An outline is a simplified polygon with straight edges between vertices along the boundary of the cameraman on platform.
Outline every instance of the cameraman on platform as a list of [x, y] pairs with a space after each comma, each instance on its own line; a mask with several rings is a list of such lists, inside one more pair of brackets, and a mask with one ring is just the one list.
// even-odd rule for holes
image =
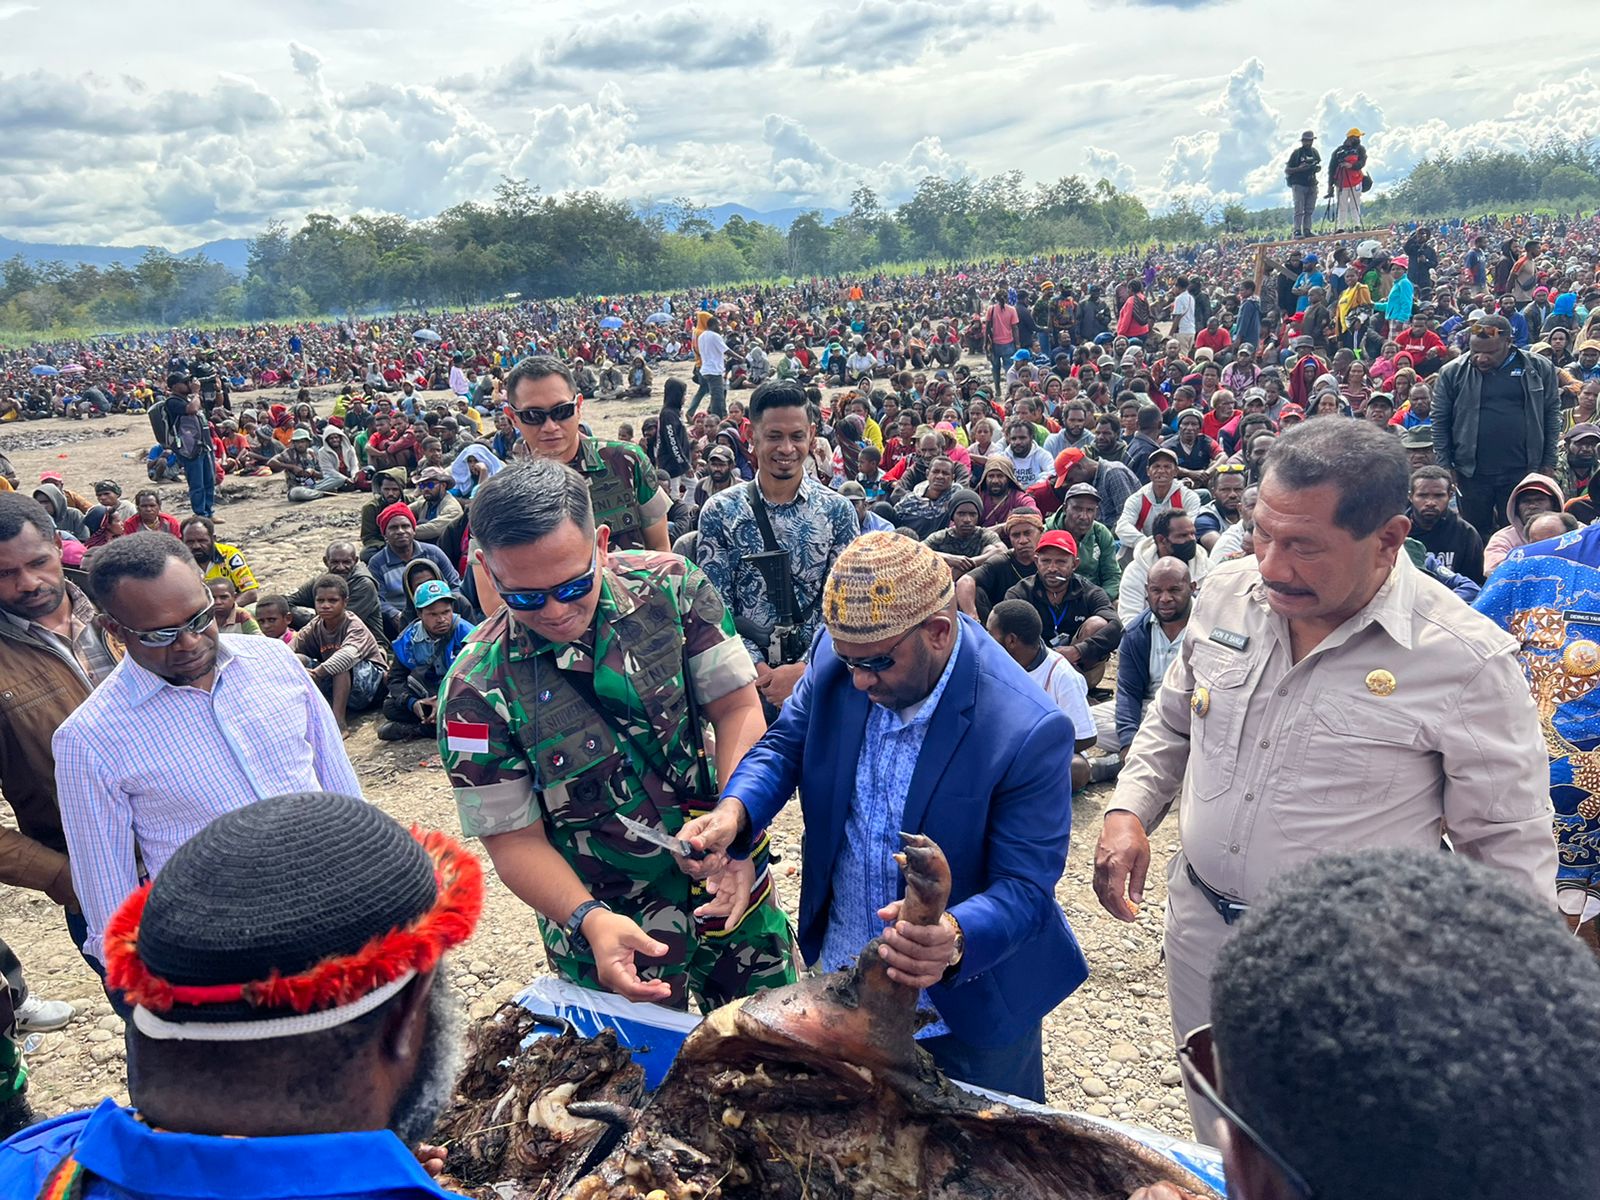
[[1317, 195], [1318, 176], [1321, 168], [1321, 156], [1313, 145], [1315, 138], [1314, 130], [1307, 130], [1302, 133], [1300, 145], [1291, 152], [1285, 167], [1286, 181], [1293, 195], [1294, 229], [1293, 238], [1311, 236]]
[[793, 381], [772, 378], [753, 391], [747, 411], [752, 426], [751, 451], [758, 467], [754, 480], [711, 496], [700, 515], [697, 557], [700, 568], [725, 600], [756, 663], [758, 690], [771, 711], [782, 705], [805, 670], [804, 658], [818, 626], [823, 585], [836, 558], [859, 534], [858, 518], [849, 501], [803, 473], [817, 431], [803, 386]]

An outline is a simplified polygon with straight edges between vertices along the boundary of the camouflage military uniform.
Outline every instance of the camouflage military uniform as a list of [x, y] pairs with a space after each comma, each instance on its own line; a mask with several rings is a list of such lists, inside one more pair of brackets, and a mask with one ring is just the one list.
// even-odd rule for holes
[[[466, 643], [441, 685], [440, 744], [466, 835], [484, 837], [527, 827], [536, 822], [593, 894], [670, 948], [662, 959], [637, 958], [641, 978], [666, 980], [674, 987], [669, 1003], [681, 1008], [690, 993], [705, 1007], [796, 979], [789, 924], [774, 902], [765, 838], [755, 857], [757, 875], [751, 909], [733, 930], [695, 920], [692, 910], [708, 898], [702, 887], [684, 875], [668, 852], [632, 838], [614, 815], [620, 813], [672, 833], [716, 802], [716, 794], [697, 796], [698, 765], [688, 719], [684, 665], [702, 707], [754, 680], [754, 668], [720, 597], [699, 570], [680, 557], [654, 552], [613, 553], [602, 576], [595, 625], [583, 642], [554, 647], [512, 621], [504, 608], [481, 625]], [[538, 923], [552, 967], [564, 978], [597, 988], [592, 956], [575, 951], [559, 926], [541, 916]]]
[[605, 524], [610, 530], [610, 547], [614, 550], [646, 550], [643, 534], [644, 528], [666, 518], [670, 502], [657, 485], [655, 469], [638, 445], [580, 436], [578, 455], [568, 464], [584, 476], [589, 485], [596, 524]]

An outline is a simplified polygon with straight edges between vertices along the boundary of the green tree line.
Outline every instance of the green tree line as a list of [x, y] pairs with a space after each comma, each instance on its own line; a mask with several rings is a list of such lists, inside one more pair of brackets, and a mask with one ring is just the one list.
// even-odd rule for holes
[[[1018, 170], [983, 179], [926, 177], [907, 201], [887, 208], [870, 187], [856, 189], [848, 212], [828, 222], [817, 209], [800, 215], [786, 231], [735, 216], [716, 229], [702, 208], [681, 198], [652, 216], [592, 191], [547, 197], [525, 181], [503, 180], [487, 202], [463, 202], [430, 219], [312, 214], [295, 231], [275, 221], [253, 241], [243, 279], [214, 262], [151, 251], [135, 266], [30, 266], [18, 256], [0, 265], [0, 329], [22, 333], [247, 320], [486, 301], [514, 294], [527, 297], [696, 288], [744, 280], [852, 272], [881, 264], [960, 261], [1057, 249], [1091, 249], [1198, 240], [1223, 233], [1280, 233], [1290, 224], [1287, 208], [1247, 211], [1242, 205], [1204, 206], [1182, 200], [1158, 215], [1108, 181], [1073, 175], [1029, 187]], [[1509, 207], [1600, 205], [1600, 146], [1553, 138], [1526, 154], [1485, 151], [1426, 159], [1376, 205], [1383, 218], [1470, 214]]]

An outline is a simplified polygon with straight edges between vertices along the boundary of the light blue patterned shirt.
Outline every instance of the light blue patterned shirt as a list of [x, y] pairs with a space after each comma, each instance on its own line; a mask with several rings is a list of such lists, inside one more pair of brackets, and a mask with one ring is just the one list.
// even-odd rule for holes
[[[766, 505], [777, 544], [790, 554], [793, 588], [803, 644], [809, 645], [820, 619], [820, 597], [827, 576], [838, 556], [861, 532], [855, 509], [848, 500], [810, 478], [803, 479], [793, 503]], [[698, 565], [736, 617], [746, 617], [760, 625], [772, 625], [778, 617], [759, 570], [744, 558], [766, 549], [744, 484], [717, 493], [708, 499], [699, 517]], [[757, 662], [765, 662], [768, 647], [744, 640]]]
[[[955, 646], [942, 674], [925, 700], [899, 711], [871, 703], [855, 776], [854, 802], [849, 809], [843, 846], [834, 870], [832, 904], [820, 962], [826, 972], [847, 969], [854, 964], [863, 948], [884, 929], [876, 912], [896, 899], [899, 891], [899, 869], [892, 856], [900, 851], [905, 803], [931, 719], [951, 678], [963, 635], [958, 621]], [[917, 1033], [919, 1039], [950, 1033], [943, 1021], [936, 1021]], [[918, 1007], [929, 1011], [933, 1007], [924, 992]]]

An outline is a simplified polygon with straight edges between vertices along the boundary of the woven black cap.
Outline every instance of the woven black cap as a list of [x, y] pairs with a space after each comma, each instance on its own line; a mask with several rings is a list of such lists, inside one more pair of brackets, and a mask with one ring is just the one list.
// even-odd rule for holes
[[[265, 799], [214, 820], [173, 855], [152, 885], [139, 930], [138, 955], [150, 972], [172, 984], [198, 986], [243, 983], [267, 979], [271, 972], [293, 976], [328, 958], [356, 953], [374, 938], [412, 924], [434, 906], [438, 897], [434, 866], [427, 852], [399, 823], [363, 800], [329, 793], [305, 793]], [[228, 1019], [244, 1006], [210, 1006], [205, 1018]]]

